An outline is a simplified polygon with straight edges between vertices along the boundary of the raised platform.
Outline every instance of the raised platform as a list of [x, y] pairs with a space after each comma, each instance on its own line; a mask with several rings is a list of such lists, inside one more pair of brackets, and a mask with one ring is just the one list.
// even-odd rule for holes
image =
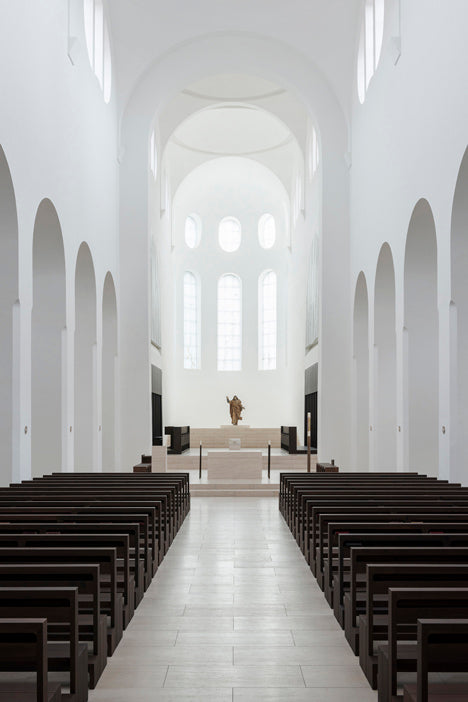
[[269, 440], [273, 448], [280, 448], [281, 444], [281, 433], [279, 428], [253, 428], [247, 425], [242, 425], [225, 425], [214, 428], [190, 428], [190, 444], [191, 448], [198, 448], [201, 442], [203, 447], [229, 449], [229, 439], [233, 438], [237, 438], [241, 440], [241, 448], [267, 448]]

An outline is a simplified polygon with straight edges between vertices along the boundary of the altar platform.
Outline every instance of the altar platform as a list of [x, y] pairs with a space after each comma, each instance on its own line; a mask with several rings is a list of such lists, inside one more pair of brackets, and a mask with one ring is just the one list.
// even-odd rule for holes
[[[276, 497], [279, 493], [279, 476], [281, 472], [307, 472], [307, 456], [299, 454], [290, 454], [278, 448], [271, 448], [271, 464], [270, 479], [268, 479], [267, 469], [268, 463], [268, 449], [255, 449], [261, 456], [262, 465], [261, 478], [255, 479], [231, 478], [227, 477], [208, 479], [207, 461], [208, 453], [225, 452], [224, 448], [218, 449], [208, 448], [202, 450], [202, 479], [199, 478], [199, 449], [193, 448], [181, 455], [167, 455], [167, 471], [172, 472], [182, 471], [190, 473], [190, 487], [192, 497], [202, 496], [223, 497], [231, 496], [252, 497]], [[252, 449], [231, 450], [233, 459], [244, 451], [252, 454]], [[311, 469], [314, 473], [316, 469], [317, 456], [311, 455]]]

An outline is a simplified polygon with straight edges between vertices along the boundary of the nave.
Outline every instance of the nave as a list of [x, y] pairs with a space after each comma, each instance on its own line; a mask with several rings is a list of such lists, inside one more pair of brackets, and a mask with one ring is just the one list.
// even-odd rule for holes
[[373, 702], [378, 696], [372, 691], [336, 620], [278, 509], [276, 498], [200, 498], [192, 499], [190, 511], [127, 629], [118, 648], [108, 664], [95, 690], [90, 693], [90, 702], [199, 702], [251, 702], [259, 700], [265, 702]]

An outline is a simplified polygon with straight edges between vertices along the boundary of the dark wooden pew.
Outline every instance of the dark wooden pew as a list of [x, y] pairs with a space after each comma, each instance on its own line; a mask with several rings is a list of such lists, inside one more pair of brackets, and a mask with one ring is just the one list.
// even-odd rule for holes
[[467, 672], [468, 650], [468, 619], [463, 620], [441, 619], [419, 619], [418, 623], [417, 642], [418, 649], [417, 656], [417, 685], [404, 685], [404, 702], [465, 702], [468, 698], [468, 685], [444, 683], [440, 684], [429, 684], [427, 675], [431, 672], [437, 672], [441, 669], [452, 672]]
[[36, 672], [36, 683], [7, 682], [3, 680], [0, 684], [0, 702], [53, 702], [61, 702], [62, 698], [60, 684], [48, 682], [47, 655], [47, 622], [45, 618], [33, 619], [22, 618], [18, 619], [7, 618], [0, 620], [0, 659], [7, 670], [9, 665], [13, 669], [19, 659], [30, 664], [32, 669]]
[[378, 660], [378, 702], [395, 702], [403, 697], [398, 695], [398, 672], [417, 671], [417, 647], [415, 643], [417, 636], [417, 620], [427, 617], [445, 619], [468, 619], [468, 588], [432, 588], [422, 589], [417, 587], [411, 588], [390, 588], [388, 592], [389, 603], [388, 616], [388, 643], [379, 643], [377, 652]]
[[[417, 521], [420, 515], [427, 514], [435, 521], [447, 521], [456, 519], [452, 515], [465, 515], [464, 519], [468, 521], [468, 504], [454, 505], [431, 500], [417, 500], [400, 498], [396, 500], [384, 500], [386, 499], [368, 501], [356, 500], [345, 502], [339, 502], [332, 500], [321, 501], [315, 504], [312, 509], [312, 514], [310, 540], [310, 567], [315, 576], [317, 569], [317, 549], [319, 545], [321, 536], [320, 531], [320, 516], [324, 514], [333, 513], [341, 518], [347, 518], [352, 514], [371, 514], [375, 515], [386, 514], [405, 515], [398, 516], [397, 520], [406, 521]], [[409, 515], [418, 515], [413, 519], [409, 519]], [[439, 515], [444, 515], [442, 519]]]
[[161, 516], [157, 507], [154, 502], [142, 501], [105, 501], [89, 499], [75, 500], [73, 495], [72, 499], [61, 498], [45, 500], [28, 500], [12, 498], [9, 503], [0, 503], [0, 517], [1, 521], [7, 521], [10, 515], [23, 514], [27, 511], [31, 514], [37, 515], [54, 513], [71, 515], [78, 514], [90, 514], [95, 513], [109, 514], [119, 510], [122, 514], [140, 513], [148, 515], [150, 522], [150, 530], [151, 548], [153, 557], [152, 568], [154, 575], [167, 550], [167, 543], [164, 536], [161, 520]]
[[[95, 563], [100, 566], [101, 582], [101, 611], [108, 615], [107, 638], [109, 656], [113, 653], [122, 636], [123, 626], [123, 599], [121, 594], [117, 592], [117, 563], [116, 550], [112, 548], [73, 548], [17, 547], [13, 546], [8, 547], [0, 546], [0, 564], [26, 564], [31, 563], [44, 564], [48, 563], [55, 564], [88, 564]], [[90, 610], [93, 603], [89, 603]]]
[[[335, 616], [341, 625], [343, 625], [343, 597], [349, 584], [350, 552], [351, 547], [402, 546], [406, 547], [422, 545], [429, 546], [468, 546], [468, 522], [425, 522], [420, 523], [396, 522], [380, 523], [368, 523], [363, 525], [331, 522], [328, 526], [331, 541], [338, 544], [333, 552], [333, 568], [330, 567], [330, 550], [327, 551], [327, 556], [324, 562], [325, 584], [325, 594], [328, 588], [327, 600], [334, 610]], [[367, 527], [367, 533], [363, 527]]]
[[[0, 562], [0, 586], [5, 587], [77, 587], [80, 597], [85, 597], [89, 603], [86, 607], [86, 614], [80, 614], [78, 622], [79, 630], [79, 640], [90, 644], [88, 655], [89, 686], [93, 690], [105, 667], [107, 660], [107, 616], [101, 612], [100, 593], [100, 572], [99, 565], [93, 564], [74, 564], [62, 563], [56, 564], [42, 563], [38, 564], [24, 563], [5, 564]], [[56, 637], [60, 640], [62, 632], [58, 631]]]
[[415, 570], [419, 564], [461, 564], [468, 563], [468, 547], [376, 547], [378, 548], [368, 547], [360, 548], [351, 548], [350, 588], [344, 597], [344, 613], [345, 637], [356, 655], [359, 650], [359, 615], [367, 614], [366, 605], [366, 573], [369, 565], [386, 564], [390, 563], [403, 565], [408, 564]]
[[[86, 702], [88, 698], [88, 650], [86, 644], [79, 644], [78, 629], [78, 589], [73, 587], [61, 588], [10, 588], [0, 587], [0, 618], [46, 618], [48, 633], [47, 648], [48, 670], [52, 672], [65, 671], [69, 676], [69, 693], [62, 692], [62, 698], [74, 702]], [[60, 624], [65, 633], [62, 637], [66, 640], [61, 643], [50, 641], [50, 630], [54, 624]], [[18, 660], [14, 666], [15, 670], [23, 672], [34, 670], [31, 661]], [[0, 657], [0, 671], [11, 670], [11, 663], [5, 663]]]
[[22, 534], [31, 536], [47, 535], [46, 539], [26, 539], [16, 544], [27, 546], [36, 544], [48, 546], [55, 544], [55, 536], [72, 537], [60, 539], [59, 543], [70, 543], [74, 546], [86, 547], [87, 543], [93, 546], [113, 547], [117, 549], [119, 581], [118, 586], [124, 595], [124, 628], [127, 626], [133, 615], [135, 608], [143, 598], [144, 562], [140, 557], [140, 544], [139, 525], [126, 523], [113, 524], [102, 522], [98, 529], [95, 523], [64, 523], [32, 520], [27, 522], [16, 522], [8, 524], [0, 522], [0, 546], [2, 535], [15, 534]]
[[[109, 534], [93, 533], [89, 534], [73, 533], [17, 533], [13, 530], [4, 534], [0, 528], [0, 548], [12, 547], [17, 548], [57, 548], [62, 549], [71, 548], [72, 557], [76, 548], [83, 550], [88, 548], [92, 551], [96, 548], [109, 549], [114, 550], [115, 558], [115, 578], [116, 596], [113, 592], [114, 586], [112, 582], [113, 573], [102, 570], [101, 575], [101, 584], [102, 588], [101, 601], [103, 605], [109, 607], [112, 625], [115, 630], [113, 636], [116, 640], [113, 650], [122, 636], [122, 632], [126, 625], [126, 620], [130, 621], [133, 615], [135, 597], [133, 576], [130, 575], [129, 558], [129, 537], [125, 534]], [[121, 562], [120, 568], [118, 558]]]
[[[375, 643], [382, 641], [388, 641], [389, 618], [388, 613], [388, 595], [390, 587], [413, 587], [421, 589], [428, 587], [463, 587], [468, 586], [468, 580], [466, 572], [462, 572], [453, 565], [441, 559], [439, 563], [435, 561], [414, 565], [405, 570], [400, 564], [368, 564], [365, 583], [366, 594], [365, 609], [359, 616], [359, 656], [361, 668], [374, 690], [377, 686], [378, 661]], [[392, 570], [388, 569], [390, 565], [394, 566]]]

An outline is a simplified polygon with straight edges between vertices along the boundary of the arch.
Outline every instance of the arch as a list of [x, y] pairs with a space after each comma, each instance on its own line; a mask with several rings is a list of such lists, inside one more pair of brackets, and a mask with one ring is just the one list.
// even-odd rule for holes
[[419, 470], [433, 476], [438, 476], [439, 451], [438, 430], [439, 390], [438, 386], [439, 364], [438, 335], [437, 262], [437, 244], [435, 224], [431, 208], [427, 200], [421, 199], [414, 208], [408, 230], [405, 253], [404, 282], [404, 304], [405, 326], [407, 333], [407, 357], [406, 361], [407, 375], [405, 386], [405, 401], [407, 405], [405, 415], [408, 419], [408, 425], [405, 432], [405, 446], [406, 462], [408, 470]]
[[13, 421], [15, 399], [14, 376], [15, 308], [18, 298], [18, 225], [15, 193], [8, 163], [4, 151], [0, 145], [0, 336], [1, 340], [0, 349], [0, 485], [8, 485], [13, 477]]
[[466, 468], [468, 456], [467, 434], [468, 426], [468, 366], [466, 352], [468, 345], [468, 282], [466, 276], [468, 265], [468, 147], [460, 165], [455, 191], [452, 210], [451, 233], [451, 277], [453, 310], [456, 321], [452, 325], [451, 340], [453, 364], [451, 369], [452, 417], [452, 430], [451, 443], [453, 447], [450, 462], [450, 478], [466, 484], [467, 480]]
[[377, 264], [375, 284], [374, 327], [375, 414], [374, 453], [374, 470], [396, 470], [396, 339], [395, 316], [395, 276], [392, 252], [387, 242], [381, 248]]
[[40, 204], [36, 214], [33, 237], [33, 301], [31, 323], [31, 463], [33, 476], [41, 476], [46, 472], [63, 470], [64, 464], [64, 409], [62, 380], [64, 376], [64, 363], [63, 336], [66, 325], [66, 279], [64, 246], [61, 227], [57, 213], [53, 204], [49, 199], [44, 199]]
[[75, 416], [74, 437], [74, 451], [75, 471], [86, 471], [93, 470], [96, 466], [96, 366], [96, 283], [94, 267], [91, 253], [87, 244], [83, 242], [78, 250], [75, 273], [75, 357], [74, 368], [75, 390], [74, 412]]
[[356, 470], [369, 470], [369, 350], [368, 291], [366, 279], [364, 274], [361, 270], [356, 283], [354, 302], [353, 332], [354, 382], [355, 387], [354, 398], [355, 405], [354, 409], [355, 423], [355, 446], [354, 465]]
[[117, 302], [114, 281], [112, 275], [109, 271], [104, 280], [102, 303], [102, 322], [103, 326], [102, 335], [102, 464], [104, 472], [116, 470], [116, 422], [117, 386], [118, 327]]

